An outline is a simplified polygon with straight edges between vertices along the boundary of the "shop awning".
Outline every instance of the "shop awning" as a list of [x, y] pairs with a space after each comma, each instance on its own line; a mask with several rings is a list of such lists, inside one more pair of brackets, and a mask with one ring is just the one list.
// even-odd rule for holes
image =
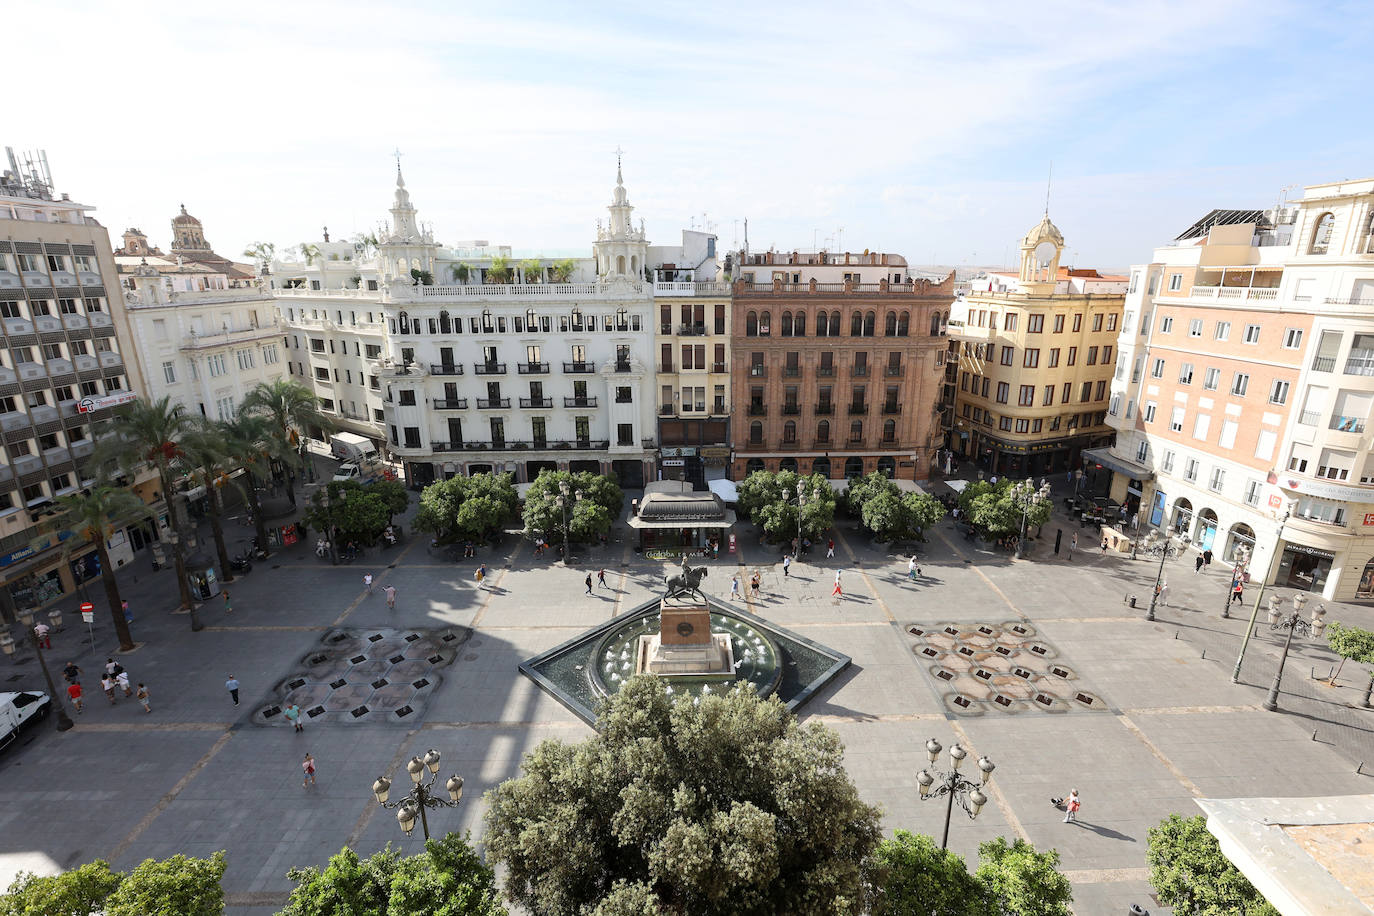
[[1098, 463], [1116, 472], [1123, 474], [1132, 479], [1143, 480], [1153, 479], [1155, 475], [1151, 469], [1133, 463], [1114, 455], [1110, 448], [1084, 449], [1082, 455], [1084, 459]]

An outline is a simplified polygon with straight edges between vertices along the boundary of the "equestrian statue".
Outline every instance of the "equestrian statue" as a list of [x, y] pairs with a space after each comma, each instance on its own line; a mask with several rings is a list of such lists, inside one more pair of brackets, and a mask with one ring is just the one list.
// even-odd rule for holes
[[706, 599], [700, 588], [701, 583], [708, 575], [708, 566], [692, 567], [688, 562], [685, 554], [681, 561], [682, 571], [679, 575], [665, 576], [666, 591], [663, 597], [665, 600], [681, 597], [690, 597], [695, 594], [704, 604]]

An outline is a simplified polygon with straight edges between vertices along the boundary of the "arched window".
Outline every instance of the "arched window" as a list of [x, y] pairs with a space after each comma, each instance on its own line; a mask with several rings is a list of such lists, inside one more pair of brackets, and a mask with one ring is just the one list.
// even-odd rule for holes
[[833, 310], [830, 315], [830, 336], [835, 337], [841, 336], [842, 332], [841, 318], [839, 310]]
[[877, 470], [890, 479], [895, 478], [895, 471], [896, 463], [894, 458], [890, 456], [886, 456], [878, 458], [877, 466]]
[[445, 310], [441, 310], [439, 317], [439, 325], [441, 333], [446, 334], [451, 333], [452, 329], [452, 324], [449, 312]]
[[1355, 598], [1367, 598], [1374, 597], [1374, 559], [1371, 559], [1364, 568], [1356, 589]]
[[781, 323], [780, 332], [781, 336], [786, 337], [792, 336], [793, 324], [793, 319], [791, 311], [784, 311], [781, 316]]
[[1317, 219], [1309, 250], [1309, 254], [1323, 254], [1327, 253], [1334, 225], [1334, 214], [1327, 212]]
[[896, 336], [897, 332], [897, 316], [895, 312], [887, 312], [885, 320], [885, 336]]
[[779, 471], [790, 471], [794, 473], [798, 471], [798, 460], [794, 457], [787, 457], [780, 460], [779, 465]]
[[784, 425], [783, 440], [786, 443], [795, 443], [797, 430], [795, 421], [788, 420]]
[[761, 421], [754, 421], [750, 423], [749, 439], [750, 443], [758, 444], [763, 442], [763, 427]]
[[941, 314], [938, 310], [931, 313], [929, 336], [939, 336], [941, 325]]
[[860, 442], [863, 438], [863, 421], [856, 419], [851, 422], [850, 437], [850, 442]]
[[816, 439], [818, 443], [822, 443], [829, 442], [830, 438], [830, 424], [828, 420], [820, 420], [817, 425]]
[[845, 469], [845, 479], [853, 479], [863, 476], [863, 459], [858, 457], [852, 457], [846, 460]]
[[816, 336], [823, 337], [829, 336], [828, 323], [828, 314], [824, 311], [820, 311], [817, 317]]
[[895, 442], [896, 425], [894, 420], [889, 419], [884, 422], [882, 436], [884, 442]]
[[898, 328], [897, 335], [904, 337], [909, 335], [909, 312], [903, 310], [898, 319]]
[[769, 336], [771, 328], [771, 319], [769, 311], [763, 311], [760, 316], [758, 331], [760, 336]]
[[765, 466], [763, 460], [758, 458], [752, 458], [747, 462], [746, 469], [746, 473], [751, 474], [757, 471], [761, 471], [765, 470]]
[[800, 311], [795, 315], [793, 332], [795, 337], [802, 337], [806, 336], [806, 313]]
[[617, 256], [617, 273], [621, 274], [625, 274], [625, 257], [622, 255]]
[[829, 479], [831, 471], [830, 459], [824, 457], [813, 459], [812, 470], [812, 474], [821, 476], [824, 478]]
[[947, 327], [950, 317], [950, 311], [945, 311], [942, 316], [941, 331], [942, 335], [947, 333]]
[[757, 313], [751, 310], [747, 313], [746, 320], [746, 336], [758, 336], [758, 320]]
[[850, 336], [857, 337], [862, 336], [863, 330], [863, 315], [858, 311], [852, 312]]
[[631, 272], [637, 275], [638, 273], [638, 261], [637, 256], [631, 256]]
[[865, 314], [863, 336], [871, 337], [875, 335], [876, 323], [876, 315], [874, 311], [870, 311]]

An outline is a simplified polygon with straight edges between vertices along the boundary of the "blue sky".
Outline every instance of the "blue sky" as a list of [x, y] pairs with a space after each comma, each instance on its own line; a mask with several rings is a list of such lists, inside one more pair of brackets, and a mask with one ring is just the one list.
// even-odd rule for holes
[[741, 239], [746, 217], [753, 249], [822, 247], [898, 251], [915, 263], [1005, 263], [1044, 207], [1046, 174], [1054, 162], [1050, 209], [1076, 265], [1110, 268], [1136, 263], [1212, 207], [1270, 207], [1286, 187], [1374, 175], [1370, 95], [1374, 4], [1264, 2], [1040, 3], [668, 3], [631, 5], [282, 3], [127, 5], [21, 1], [5, 24], [35, 41], [9, 47], [11, 72], [33, 74], [29, 104], [7, 105], [0, 144], [47, 150], [58, 189], [94, 206], [113, 236], [136, 224], [165, 246], [170, 218], [184, 201], [221, 253], [234, 254], [256, 238], [287, 244], [367, 230], [387, 215], [398, 146], [413, 200], [443, 243], [480, 238], [522, 249], [587, 250], [613, 187], [616, 147], [624, 148], [626, 185], [653, 242], [668, 244], [704, 212], [726, 247]]

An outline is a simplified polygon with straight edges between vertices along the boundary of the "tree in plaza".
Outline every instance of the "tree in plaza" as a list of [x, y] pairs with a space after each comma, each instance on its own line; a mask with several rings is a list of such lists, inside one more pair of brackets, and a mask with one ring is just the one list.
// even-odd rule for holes
[[850, 480], [843, 499], [846, 510], [854, 517], [862, 518], [863, 506], [871, 499], [880, 494], [897, 491], [896, 485], [887, 475], [880, 471], [876, 471]]
[[271, 473], [272, 460], [289, 460], [291, 453], [273, 434], [271, 422], [264, 417], [240, 412], [231, 419], [219, 422], [218, 426], [228, 453], [233, 456], [234, 464], [244, 470], [244, 483], [240, 488], [248, 502], [255, 525], [255, 532], [260, 549], [267, 551], [266, 523], [262, 509], [258, 481], [267, 479]]
[[[304, 522], [313, 529], [326, 532], [332, 537], [336, 527], [341, 541], [354, 540], [366, 545], [375, 543], [390, 522], [391, 516], [390, 507], [385, 497], [372, 491], [372, 487], [351, 481], [331, 481], [312, 494], [310, 505], [303, 515]], [[328, 493], [328, 506], [324, 500]]]
[[801, 535], [814, 539], [833, 526], [836, 499], [833, 489], [822, 475], [803, 476], [791, 471], [754, 471], [739, 486], [738, 507], [750, 517], [752, 523], [760, 527], [770, 541], [789, 541], [798, 534], [797, 485], [801, 483], [805, 502], [801, 509]]
[[986, 889], [967, 869], [961, 856], [940, 848], [931, 837], [898, 829], [892, 837], [881, 842], [868, 863], [869, 911], [873, 916], [903, 916], [914, 913], [930, 916], [993, 916]]
[[914, 531], [923, 536], [924, 531], [932, 527], [942, 520], [947, 513], [945, 506], [936, 498], [925, 492], [913, 492], [902, 495], [910, 524]]
[[1001, 916], [1071, 916], [1072, 889], [1068, 878], [1057, 870], [1060, 859], [1058, 851], [1037, 852], [1034, 846], [1018, 838], [1010, 845], [1003, 836], [979, 845], [980, 864], [974, 876], [983, 886], [993, 907], [992, 912]]
[[4, 894], [0, 894], [0, 916], [47, 916], [51, 914], [85, 916], [99, 912], [107, 899], [119, 885], [123, 877], [121, 873], [111, 871], [107, 862], [97, 860], [54, 876], [38, 876], [28, 872], [20, 872]]
[[776, 698], [762, 699], [746, 684], [727, 693], [671, 699], [660, 679], [636, 676], [600, 707], [597, 735], [575, 745], [547, 740], [525, 757], [521, 774], [488, 793], [486, 848], [493, 862], [504, 868], [506, 896], [534, 913], [565, 916], [593, 911], [612, 916], [634, 912], [636, 902], [665, 913], [720, 914], [857, 914], [862, 910], [863, 862], [879, 841], [879, 811], [861, 801], [843, 766], [843, 748], [835, 733], [818, 724], [800, 725]]
[[422, 852], [404, 858], [389, 847], [363, 861], [348, 847], [332, 857], [323, 872], [313, 867], [291, 869], [287, 876], [298, 883], [286, 907], [276, 916], [335, 916], [340, 913], [373, 916], [498, 916], [507, 912], [498, 899], [493, 871], [469, 845], [468, 838], [451, 832], [441, 839], [429, 839]]
[[381, 499], [387, 507], [388, 513], [389, 524], [394, 516], [404, 513], [410, 502], [410, 494], [404, 484], [397, 480], [376, 480], [366, 485], [370, 492]]
[[[98, 447], [95, 463], [99, 465], [109, 458], [115, 460], [131, 479], [139, 466], [151, 466], [158, 474], [161, 496], [166, 502], [169, 528], [174, 532], [180, 531], [177, 503], [173, 496], [174, 475], [186, 466], [182, 442], [191, 430], [193, 424], [183, 405], [171, 403], [169, 396], [153, 402], [140, 399], [116, 409], [117, 421], [110, 426], [114, 433]], [[171, 546], [180, 593], [181, 609], [189, 609], [193, 603], [186, 571], [183, 539], [177, 538]]]
[[[1351, 626], [1347, 626], [1339, 622], [1333, 622], [1326, 630], [1328, 644], [1331, 650], [1342, 657], [1342, 667], [1346, 660], [1352, 660], [1358, 663], [1371, 666], [1362, 706], [1371, 707], [1371, 694], [1374, 690], [1374, 632]], [[1340, 673], [1339, 668], [1332, 676], [1331, 681]]]
[[278, 379], [269, 383], [259, 383], [244, 396], [237, 413], [264, 417], [270, 424], [278, 446], [274, 453], [288, 461], [288, 497], [294, 507], [296, 503], [291, 468], [305, 468], [301, 438], [314, 430], [325, 432], [332, 430], [336, 424], [319, 410], [319, 400], [309, 388], [289, 379]]
[[500, 527], [514, 514], [518, 504], [518, 496], [510, 474], [479, 474], [464, 478], [457, 476], [431, 484], [422, 491], [419, 509], [413, 525], [418, 530], [432, 533], [440, 542], [450, 542], [459, 538], [481, 539]]
[[101, 577], [121, 650], [129, 651], [135, 648], [123, 609], [118, 584], [108, 552], [108, 539], [116, 530], [153, 515], [149, 507], [130, 490], [106, 483], [98, 483], [85, 491], [58, 497], [57, 502], [64, 512], [57, 521], [60, 526], [71, 529], [75, 535], [96, 545]]
[[562, 493], [561, 484], [567, 487], [566, 507], [570, 541], [590, 541], [608, 532], [623, 507], [624, 493], [612, 478], [593, 473], [543, 470], [531, 485], [525, 496], [522, 520], [527, 533], [539, 532], [549, 543], [562, 543], [564, 509], [558, 508], [557, 499]]
[[186, 470], [192, 481], [206, 490], [210, 523], [220, 569], [220, 579], [225, 582], [234, 581], [223, 533], [222, 518], [223, 510], [222, 489], [231, 479], [230, 475], [238, 468], [237, 459], [230, 447], [221, 424], [201, 417], [183, 443], [183, 449], [187, 457]]
[[1278, 912], [1222, 853], [1218, 841], [1206, 828], [1206, 818], [1202, 814], [1187, 819], [1175, 813], [1148, 830], [1147, 862], [1160, 902], [1171, 907], [1178, 916], [1278, 916]]
[[217, 916], [224, 911], [224, 895], [220, 884], [225, 868], [225, 852], [219, 851], [207, 859], [176, 855], [163, 861], [145, 860], [127, 874], [111, 871], [106, 861], [98, 860], [52, 877], [39, 877], [22, 872], [0, 898], [0, 916], [174, 916]]
[[[994, 485], [986, 481], [979, 481], [968, 485], [960, 495], [959, 502], [962, 514], [976, 527], [994, 536], [1021, 532], [1023, 507], [1016, 502], [1012, 495], [1013, 481], [1004, 478]], [[1052, 507], [1051, 500], [1033, 500], [1025, 515], [1027, 528], [1039, 527], [1048, 522]]]
[[880, 541], [890, 541], [914, 537], [923, 538], [924, 530], [939, 521], [946, 514], [943, 505], [936, 499], [922, 492], [903, 493], [893, 481], [876, 473], [861, 479], [863, 484], [858, 497], [848, 494], [865, 527]]

